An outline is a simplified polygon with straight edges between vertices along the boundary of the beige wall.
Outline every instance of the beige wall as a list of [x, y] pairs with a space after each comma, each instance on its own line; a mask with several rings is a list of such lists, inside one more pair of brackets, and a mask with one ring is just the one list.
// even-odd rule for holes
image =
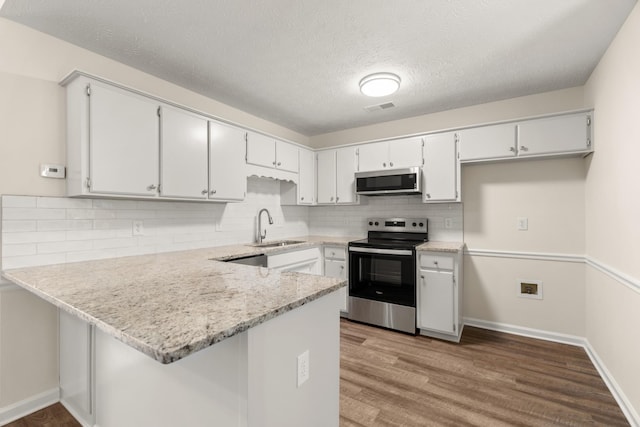
[[636, 5], [586, 85], [585, 96], [596, 108], [595, 131], [596, 151], [589, 166], [586, 183], [586, 251], [588, 256], [630, 278], [635, 284], [635, 290], [590, 267], [586, 270], [586, 336], [625, 394], [640, 420], [640, 347], [637, 328], [640, 323], [640, 251], [637, 246], [640, 239], [640, 193], [638, 186], [640, 179], [638, 164], [640, 157], [640, 58], [637, 53], [640, 42], [640, 5]]

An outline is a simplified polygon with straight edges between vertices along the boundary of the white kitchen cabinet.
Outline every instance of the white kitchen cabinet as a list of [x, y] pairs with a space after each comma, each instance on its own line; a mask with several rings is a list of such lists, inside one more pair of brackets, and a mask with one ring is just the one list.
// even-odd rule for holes
[[246, 146], [246, 162], [250, 164], [293, 172], [298, 172], [298, 148], [294, 145], [276, 139], [252, 132], [248, 132]]
[[87, 79], [77, 79], [68, 88], [68, 146], [68, 175], [67, 190], [69, 196], [90, 195], [114, 195], [144, 197], [156, 197], [159, 183], [159, 146], [158, 103], [118, 88]]
[[461, 162], [481, 160], [512, 158], [516, 156], [516, 123], [503, 124], [464, 129], [457, 132], [459, 136], [459, 159]]
[[459, 342], [462, 333], [463, 325], [461, 309], [462, 305], [461, 299], [462, 293], [462, 272], [461, 257], [460, 253], [452, 253], [419, 251], [417, 273], [418, 280], [417, 293], [417, 326], [421, 334], [451, 341]]
[[577, 152], [587, 152], [592, 150], [591, 123], [591, 113], [578, 113], [576, 114], [564, 115], [531, 120], [518, 123], [518, 156], [522, 157]]
[[[346, 255], [346, 248], [337, 246], [326, 246], [323, 248], [324, 262], [324, 276], [338, 278], [344, 280], [348, 280], [348, 265]], [[344, 287], [339, 290], [341, 305], [340, 309], [342, 315], [346, 315], [348, 312], [348, 287]]]
[[240, 201], [245, 199], [247, 181], [245, 169], [245, 140], [246, 132], [242, 129], [209, 120], [209, 183], [208, 187], [210, 200], [233, 201]]
[[319, 275], [321, 274], [322, 268], [320, 263], [321, 259], [321, 253], [318, 247], [295, 250], [267, 256], [267, 267], [270, 268], [286, 272], [287, 271]]
[[311, 205], [315, 203], [315, 194], [316, 172], [315, 168], [316, 164], [315, 157], [315, 153], [311, 150], [301, 148], [298, 150], [299, 156], [299, 180], [297, 188], [298, 190], [298, 204], [305, 205]]
[[207, 119], [188, 112], [167, 106], [160, 106], [160, 196], [172, 198], [206, 199], [208, 194], [208, 144], [207, 129], [208, 123]]
[[345, 147], [337, 149], [324, 150], [317, 153], [317, 204], [354, 204], [359, 203], [359, 198], [355, 193], [356, 149], [353, 147]]
[[95, 399], [94, 356], [94, 327], [82, 320], [59, 309], [59, 350], [60, 354], [59, 363], [59, 375], [60, 399], [65, 406], [72, 411], [74, 416], [82, 421], [87, 425], [93, 425], [95, 417], [94, 405]]
[[422, 153], [422, 137], [413, 137], [394, 140], [359, 145], [357, 148], [358, 158], [358, 171], [371, 171], [389, 169], [396, 169], [412, 167], [421, 165]]
[[455, 132], [448, 132], [444, 133], [428, 135], [424, 137], [424, 151], [423, 172], [422, 176], [423, 182], [423, 202], [451, 202], [460, 201], [460, 172], [459, 163], [457, 159], [457, 136]]

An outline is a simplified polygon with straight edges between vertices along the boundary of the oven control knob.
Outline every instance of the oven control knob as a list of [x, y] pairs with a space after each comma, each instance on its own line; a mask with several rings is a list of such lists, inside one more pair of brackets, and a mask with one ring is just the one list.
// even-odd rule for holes
[[376, 221], [375, 224], [375, 226], [378, 226], [379, 224], [380, 223]]
[[416, 221], [415, 223], [414, 221], [412, 224], [413, 227], [416, 227], [417, 225]]
[[371, 226], [373, 225], [373, 222], [371, 221], [370, 220], [368, 224], [370, 225], [368, 226]]
[[421, 222], [420, 224], [419, 222], [419, 226], [422, 227], [425, 225]]

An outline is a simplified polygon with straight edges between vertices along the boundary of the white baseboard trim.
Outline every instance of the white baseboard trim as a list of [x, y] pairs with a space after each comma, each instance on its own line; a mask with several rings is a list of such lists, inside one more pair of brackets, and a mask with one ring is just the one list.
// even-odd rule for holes
[[59, 388], [52, 389], [5, 407], [0, 408], [0, 426], [4, 425], [58, 402], [60, 397], [60, 393]]
[[475, 327], [539, 339], [582, 347], [585, 351], [616, 401], [628, 421], [632, 427], [640, 427], [640, 416], [608, 370], [591, 345], [586, 338], [513, 325], [487, 321], [471, 318], [464, 318], [465, 325]]
[[640, 427], [640, 416], [624, 393], [623, 392], [600, 358], [587, 339], [585, 341], [584, 349], [599, 373], [601, 377], [607, 386], [632, 427]]
[[465, 317], [464, 320], [465, 325], [485, 329], [533, 338], [565, 344], [576, 346], [584, 347], [585, 339], [581, 337], [536, 329], [501, 323], [472, 318]]

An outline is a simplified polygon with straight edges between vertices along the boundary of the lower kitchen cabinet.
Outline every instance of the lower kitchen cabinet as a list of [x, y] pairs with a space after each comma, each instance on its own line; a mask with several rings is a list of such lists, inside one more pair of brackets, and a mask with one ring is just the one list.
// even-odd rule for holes
[[[346, 247], [330, 246], [324, 246], [324, 276], [338, 278], [345, 280], [348, 280], [348, 266], [346, 258]], [[348, 313], [348, 295], [347, 291], [348, 287], [344, 287], [339, 290], [341, 305], [340, 309], [343, 316]]]
[[321, 255], [319, 247], [297, 250], [267, 256], [267, 267], [278, 270], [320, 275], [321, 273]]
[[462, 257], [460, 253], [421, 251], [418, 254], [418, 261], [417, 274], [418, 278], [417, 295], [417, 327], [422, 335], [458, 342], [460, 339], [463, 327], [462, 314]]

